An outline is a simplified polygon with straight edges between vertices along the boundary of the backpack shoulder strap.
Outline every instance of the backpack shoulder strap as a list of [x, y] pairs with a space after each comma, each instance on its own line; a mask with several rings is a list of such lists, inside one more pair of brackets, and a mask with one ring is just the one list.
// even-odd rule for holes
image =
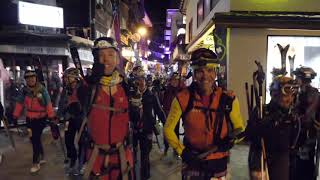
[[194, 101], [195, 99], [195, 90], [193, 88], [189, 87], [188, 88], [181, 90], [176, 96], [182, 110], [182, 114], [181, 116], [184, 121], [186, 115], [192, 110]]
[[214, 131], [218, 133], [216, 134], [219, 136], [215, 136], [214, 142], [218, 142], [222, 139], [220, 139], [220, 135], [222, 130], [223, 122], [224, 117], [226, 120], [228, 132], [228, 134], [233, 130], [233, 126], [232, 122], [230, 118], [230, 113], [232, 110], [232, 104], [235, 97], [232, 91], [229, 92], [222, 92], [221, 95], [218, 106], [216, 120], [215, 120], [217, 123], [215, 127], [216, 128], [218, 129]]

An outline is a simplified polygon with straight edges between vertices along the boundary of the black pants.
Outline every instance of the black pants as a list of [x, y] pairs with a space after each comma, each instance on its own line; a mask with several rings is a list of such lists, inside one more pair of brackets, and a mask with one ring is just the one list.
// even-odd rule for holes
[[300, 179], [307, 180], [314, 180], [318, 179], [315, 176], [315, 164], [313, 160], [314, 159], [307, 160], [303, 160], [298, 157], [296, 157], [295, 162], [295, 168], [293, 172], [293, 175], [289, 178], [292, 180], [302, 180]]
[[43, 158], [44, 154], [43, 148], [41, 140], [41, 137], [43, 130], [46, 126], [46, 118], [36, 119], [31, 119], [27, 118], [27, 127], [31, 129], [32, 132], [32, 136], [30, 138], [32, 144], [33, 150], [33, 162], [34, 164], [39, 163], [41, 158]]
[[[150, 178], [150, 164], [149, 155], [152, 149], [152, 138], [153, 134], [152, 132], [148, 133], [143, 132], [139, 133], [136, 133], [134, 136], [134, 147], [138, 147], [137, 146], [139, 142], [140, 148], [141, 166], [140, 168], [141, 178], [143, 180]], [[136, 153], [136, 149], [135, 151], [135, 155], [137, 155]]]
[[70, 158], [71, 162], [71, 164], [69, 165], [73, 166], [77, 159], [78, 155], [76, 148], [74, 143], [75, 137], [76, 134], [79, 129], [79, 125], [76, 120], [77, 119], [70, 119], [69, 122], [68, 129], [69, 130], [65, 131], [65, 143], [67, 151], [67, 157]]
[[226, 158], [211, 160], [206, 160], [201, 162], [201, 164], [194, 164], [190, 163], [184, 168], [183, 168], [181, 172], [182, 176], [182, 180], [209, 180], [213, 177], [221, 177], [226, 176], [227, 171], [228, 157], [224, 157]]

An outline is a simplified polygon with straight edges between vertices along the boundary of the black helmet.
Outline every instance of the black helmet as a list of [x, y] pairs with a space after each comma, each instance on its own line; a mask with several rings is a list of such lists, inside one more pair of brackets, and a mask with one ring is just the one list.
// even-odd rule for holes
[[317, 76], [317, 74], [312, 68], [304, 66], [300, 66], [302, 67], [296, 68], [295, 72], [294, 70], [293, 73], [296, 77], [300, 77], [300, 78], [312, 80], [313, 79]]
[[26, 70], [24, 74], [24, 77], [25, 79], [29, 77], [37, 77], [36, 71], [34, 70]]
[[278, 76], [274, 78], [270, 86], [270, 92], [271, 96], [280, 94], [280, 93], [284, 95], [297, 93], [299, 89], [299, 87], [295, 80], [293, 78], [284, 76]]
[[207, 65], [211, 64], [215, 66], [215, 67], [219, 67], [219, 62], [217, 58], [217, 56], [212, 50], [204, 48], [200, 48], [192, 52], [191, 57], [191, 67], [195, 69], [199, 67], [207, 66]]
[[143, 77], [144, 79], [145, 73], [142, 67], [142, 66], [137, 66], [133, 68], [132, 73], [133, 77], [136, 78], [142, 78]]
[[288, 73], [287, 72], [285, 69], [281, 68], [282, 69], [277, 68], [273, 68], [271, 72], [273, 79], [279, 76], [284, 76]]
[[63, 76], [66, 77], [73, 77], [77, 79], [81, 78], [80, 77], [80, 73], [78, 69], [73, 67], [69, 67], [63, 72]]

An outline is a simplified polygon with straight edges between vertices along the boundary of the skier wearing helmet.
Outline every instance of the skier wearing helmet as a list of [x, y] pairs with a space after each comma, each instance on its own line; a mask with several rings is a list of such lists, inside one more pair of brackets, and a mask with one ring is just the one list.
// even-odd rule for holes
[[86, 80], [93, 86], [89, 103], [88, 122], [88, 130], [93, 141], [84, 175], [85, 179], [91, 176], [94, 178], [100, 178], [105, 180], [118, 179], [132, 179], [133, 175], [131, 170], [133, 165], [132, 152], [127, 140], [129, 133], [128, 98], [126, 94], [126, 90], [123, 84], [123, 76], [121, 75], [121, 71], [118, 67], [120, 60], [120, 54], [114, 39], [107, 37], [102, 37], [95, 40], [93, 49], [94, 61], [92, 71], [92, 75]]
[[[219, 65], [216, 54], [212, 51], [201, 47], [193, 52], [191, 58], [191, 66], [194, 72], [194, 81], [190, 87], [182, 89], [173, 100], [170, 111], [165, 124], [164, 129], [165, 136], [168, 142], [182, 158], [183, 162], [186, 163], [186, 168], [182, 168], [182, 179], [200, 180], [225, 179], [227, 174], [227, 165], [229, 157], [229, 151], [233, 144], [233, 139], [232, 141], [229, 135], [244, 131], [244, 126], [242, 117], [240, 113], [239, 102], [232, 92], [226, 92], [215, 85], [216, 76], [216, 72]], [[181, 117], [183, 118], [185, 133], [183, 145], [178, 139], [174, 131], [175, 128]], [[205, 157], [200, 156], [205, 153]]]
[[296, 110], [301, 121], [301, 131], [298, 143], [296, 149], [296, 153], [293, 154], [292, 161], [292, 180], [300, 179], [311, 180], [316, 180], [318, 172], [318, 166], [316, 162], [319, 161], [319, 152], [320, 154], [319, 146], [319, 132], [320, 128], [319, 105], [319, 93], [317, 89], [311, 86], [311, 81], [315, 78], [317, 74], [311, 67], [301, 66], [294, 71], [295, 78], [299, 84], [300, 88], [298, 95], [297, 101]]

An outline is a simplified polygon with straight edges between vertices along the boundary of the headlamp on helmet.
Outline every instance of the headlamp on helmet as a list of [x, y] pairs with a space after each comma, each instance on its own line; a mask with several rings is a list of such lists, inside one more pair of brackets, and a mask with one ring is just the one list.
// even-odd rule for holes
[[117, 44], [115, 40], [109, 37], [103, 37], [96, 39], [94, 42], [93, 50], [94, 48], [94, 50], [105, 49], [112, 48], [116, 50], [117, 51], [118, 51]]
[[67, 68], [63, 73], [63, 76], [66, 77], [72, 77], [77, 79], [80, 78], [80, 72], [77, 68], [71, 67]]
[[221, 65], [219, 65], [219, 60], [218, 62], [217, 56], [212, 50], [204, 48], [200, 48], [192, 52], [191, 59], [191, 66], [193, 69], [197, 69], [203, 67], [211, 67], [215, 69], [219, 69], [217, 68]]
[[98, 61], [98, 51], [102, 49], [106, 49], [111, 48], [117, 51], [118, 53], [119, 51], [117, 47], [117, 44], [114, 39], [113, 39], [109, 37], [101, 37], [99, 38], [94, 41], [94, 45], [92, 49], [92, 53], [94, 57], [94, 60], [95, 62]]
[[36, 70], [26, 70], [24, 74], [24, 77], [25, 79], [29, 77], [36, 77], [37, 75], [35, 71]]
[[312, 80], [313, 79], [317, 76], [317, 74], [312, 68], [304, 66], [302, 66], [298, 68], [294, 71], [293, 70], [293, 74], [297, 77], [301, 77], [300, 78]]

